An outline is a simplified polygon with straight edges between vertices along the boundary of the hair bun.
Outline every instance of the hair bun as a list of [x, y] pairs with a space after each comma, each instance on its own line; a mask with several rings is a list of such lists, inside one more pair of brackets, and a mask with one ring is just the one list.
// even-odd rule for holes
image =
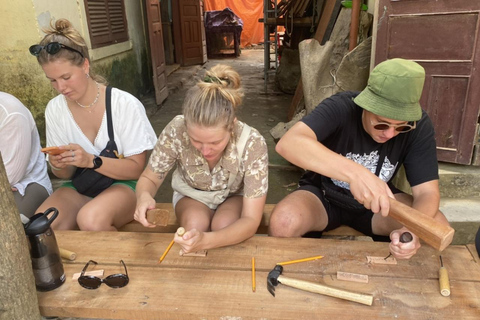
[[69, 29], [73, 28], [71, 22], [66, 19], [60, 19], [55, 22], [55, 27], [53, 28], [55, 32], [55, 33], [60, 35], [68, 33]]

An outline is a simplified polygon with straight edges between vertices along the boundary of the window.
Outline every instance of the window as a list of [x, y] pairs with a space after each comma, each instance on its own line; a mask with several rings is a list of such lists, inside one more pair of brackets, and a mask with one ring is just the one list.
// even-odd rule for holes
[[128, 40], [128, 29], [125, 15], [124, 0], [85, 0], [85, 6], [89, 28], [89, 31], [92, 48], [97, 48], [123, 42]]

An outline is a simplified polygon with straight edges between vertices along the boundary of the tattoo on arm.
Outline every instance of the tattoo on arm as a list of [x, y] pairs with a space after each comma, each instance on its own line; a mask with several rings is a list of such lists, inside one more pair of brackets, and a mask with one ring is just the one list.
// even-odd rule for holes
[[[157, 174], [157, 179], [162, 180], [162, 182], [165, 178], [168, 172], [161, 172]], [[148, 167], [152, 172], [156, 172], [155, 171], [151, 165], [149, 164], [148, 163]]]

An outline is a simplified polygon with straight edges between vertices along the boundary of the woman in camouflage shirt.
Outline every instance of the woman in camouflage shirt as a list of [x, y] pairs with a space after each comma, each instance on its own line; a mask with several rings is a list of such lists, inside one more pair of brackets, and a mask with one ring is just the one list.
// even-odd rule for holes
[[172, 167], [177, 165], [172, 177], [173, 203], [178, 221], [187, 231], [182, 237], [175, 235], [175, 241], [180, 244], [185, 253], [236, 244], [254, 235], [261, 221], [268, 188], [268, 155], [265, 140], [257, 130], [237, 120], [235, 112], [242, 101], [243, 94], [238, 73], [229, 66], [217, 65], [207, 72], [207, 76], [189, 91], [183, 105], [183, 115], [177, 116], [165, 127], [159, 137], [148, 164], [137, 184], [137, 206], [134, 218], [146, 227], [154, 227], [146, 219], [146, 210], [155, 208], [154, 196]]

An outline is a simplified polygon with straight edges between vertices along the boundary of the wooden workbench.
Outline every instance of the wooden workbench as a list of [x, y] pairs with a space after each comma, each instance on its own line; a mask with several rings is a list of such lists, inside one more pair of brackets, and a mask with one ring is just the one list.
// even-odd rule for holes
[[[372, 265], [367, 263], [366, 256], [387, 256], [389, 244], [364, 241], [331, 240], [298, 238], [291, 239], [256, 236], [240, 244], [231, 247], [209, 250], [207, 257], [179, 257], [179, 246], [175, 244], [163, 262], [158, 264], [158, 259], [173, 238], [173, 234], [122, 232], [55, 231], [60, 247], [76, 252], [78, 258], [73, 262], [63, 261], [67, 280], [62, 286], [52, 291], [38, 294], [40, 308], [42, 316], [52, 316], [115, 319], [367, 319], [480, 319], [480, 268], [477, 254], [472, 252], [474, 246], [450, 246], [441, 254], [450, 277], [451, 296], [443, 297], [439, 292], [438, 276], [439, 262], [439, 252], [425, 245], [409, 261], [399, 261], [397, 265]], [[289, 277], [314, 281], [331, 286], [374, 295], [373, 305], [369, 306], [290, 288], [280, 284], [276, 289], [276, 298], [267, 291], [266, 280], [268, 272], [279, 262], [307, 257], [323, 255], [323, 259], [284, 266], [283, 274]], [[105, 269], [105, 275], [124, 272], [118, 260], [123, 259], [127, 266], [130, 282], [125, 288], [113, 289], [103, 284], [96, 290], [86, 290], [71, 278], [74, 273], [80, 272], [89, 259], [99, 262], [97, 269]], [[369, 275], [369, 284], [337, 280], [336, 271], [341, 271]], [[256, 258], [256, 292], [252, 292], [251, 256]]]

